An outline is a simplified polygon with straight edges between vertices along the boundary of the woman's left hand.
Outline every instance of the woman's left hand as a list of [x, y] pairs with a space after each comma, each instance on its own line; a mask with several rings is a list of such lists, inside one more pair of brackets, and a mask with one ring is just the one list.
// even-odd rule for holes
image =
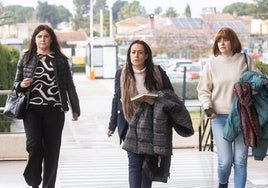
[[145, 102], [151, 105], [153, 105], [155, 103], [155, 99], [153, 98], [147, 97], [149, 98], [145, 97], [143, 100], [143, 102]]
[[33, 84], [33, 79], [31, 78], [26, 78], [22, 80], [20, 84], [21, 89], [22, 88], [26, 88], [30, 86], [31, 86], [32, 82]]
[[77, 113], [73, 113], [72, 121], [77, 121], [78, 119], [78, 114]]

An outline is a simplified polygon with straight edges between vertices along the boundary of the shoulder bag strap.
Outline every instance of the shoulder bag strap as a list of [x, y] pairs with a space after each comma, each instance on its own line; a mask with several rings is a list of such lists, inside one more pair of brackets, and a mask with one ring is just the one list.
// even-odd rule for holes
[[247, 72], [249, 70], [248, 67], [248, 61], [246, 53], [245, 54], [244, 52], [245, 62], [247, 66]]

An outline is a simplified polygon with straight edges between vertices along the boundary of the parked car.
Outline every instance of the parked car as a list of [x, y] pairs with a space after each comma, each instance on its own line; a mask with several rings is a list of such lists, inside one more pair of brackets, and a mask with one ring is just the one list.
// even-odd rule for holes
[[167, 70], [166, 73], [170, 80], [183, 81], [183, 75], [184, 77], [183, 72], [180, 72]]
[[167, 60], [161, 59], [162, 60], [157, 59], [155, 61], [154, 59], [154, 64], [156, 65], [160, 65], [165, 71], [168, 67], [168, 63]]
[[187, 80], [193, 80], [199, 78], [199, 77], [201, 74], [201, 66], [199, 65], [186, 65], [182, 66], [181, 66], [176, 69], [176, 71], [180, 72], [184, 72], [184, 67], [186, 68], [186, 76]]
[[172, 71], [176, 71], [176, 69], [182, 66], [189, 65], [191, 65], [193, 62], [191, 60], [187, 59], [174, 59], [176, 60], [171, 60], [171, 61], [168, 68], [166, 69]]

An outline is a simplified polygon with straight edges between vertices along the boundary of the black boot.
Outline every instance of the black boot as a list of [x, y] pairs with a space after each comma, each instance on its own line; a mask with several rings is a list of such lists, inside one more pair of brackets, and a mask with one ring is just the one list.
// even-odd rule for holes
[[224, 184], [219, 184], [218, 188], [228, 188], [228, 183]]

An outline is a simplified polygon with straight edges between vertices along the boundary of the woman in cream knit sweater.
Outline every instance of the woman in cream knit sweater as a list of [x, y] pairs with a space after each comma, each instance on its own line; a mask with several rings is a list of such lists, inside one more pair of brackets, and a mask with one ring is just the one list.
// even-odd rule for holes
[[[214, 41], [212, 51], [212, 55], [209, 62], [205, 66], [197, 88], [198, 92], [198, 97], [207, 115], [211, 120], [213, 135], [216, 143], [218, 158], [218, 174], [219, 188], [227, 188], [230, 174], [231, 174], [232, 164], [234, 167], [234, 184], [235, 188], [244, 188], [247, 180], [247, 168], [248, 148], [244, 143], [242, 133], [232, 142], [226, 141], [223, 137], [223, 130], [234, 95], [233, 88], [235, 83], [238, 82], [242, 73], [248, 70], [256, 70], [255, 64], [251, 61], [249, 57], [241, 53], [242, 47], [237, 35], [231, 28], [224, 27], [217, 32]], [[245, 56], [248, 60], [246, 64]]]

